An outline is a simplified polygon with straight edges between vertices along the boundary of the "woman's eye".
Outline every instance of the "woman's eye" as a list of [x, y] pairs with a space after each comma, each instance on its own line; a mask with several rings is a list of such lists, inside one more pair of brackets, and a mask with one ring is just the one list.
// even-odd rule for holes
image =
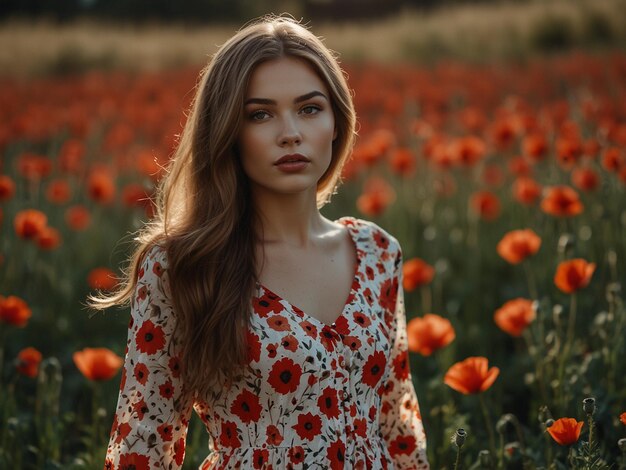
[[315, 105], [308, 105], [304, 107], [301, 110], [303, 114], [307, 114], [310, 115], [315, 114], [321, 110], [321, 109], [319, 106]]
[[265, 111], [255, 111], [257, 112], [253, 112], [250, 116], [250, 119], [256, 121], [264, 120], [269, 114]]

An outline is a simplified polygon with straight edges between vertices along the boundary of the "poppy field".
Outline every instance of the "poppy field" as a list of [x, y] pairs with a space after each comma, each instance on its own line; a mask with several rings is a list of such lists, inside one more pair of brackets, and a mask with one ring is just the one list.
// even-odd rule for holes
[[[622, 290], [626, 269], [626, 54], [607, 52], [595, 55], [580, 53], [531, 59], [523, 64], [472, 65], [451, 60], [426, 67], [411, 65], [345, 64], [359, 119], [359, 137], [338, 193], [322, 212], [331, 219], [350, 214], [374, 221], [400, 240], [404, 258], [403, 275], [410, 351], [406, 359], [418, 394], [432, 468], [583, 469], [626, 468], [626, 315]], [[151, 199], [183, 125], [198, 68], [146, 73], [111, 71], [25, 81], [0, 80], [0, 468], [54, 468], [85, 469], [102, 467], [116, 403], [129, 317], [127, 308], [95, 314], [84, 306], [89, 292], [113, 289], [133, 245], [133, 233], [152, 217]], [[208, 452], [203, 424], [194, 416], [187, 439], [184, 468], [196, 468]]]

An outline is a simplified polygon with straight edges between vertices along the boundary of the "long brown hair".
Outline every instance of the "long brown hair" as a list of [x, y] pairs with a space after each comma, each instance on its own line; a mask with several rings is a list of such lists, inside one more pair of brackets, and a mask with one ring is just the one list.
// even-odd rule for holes
[[253, 229], [257, 218], [251, 202], [249, 183], [237, 154], [237, 141], [243, 118], [244, 100], [250, 78], [256, 66], [263, 62], [287, 56], [304, 59], [311, 65], [328, 87], [337, 130], [330, 166], [318, 182], [317, 202], [318, 208], [329, 201], [340, 181], [340, 171], [353, 146], [355, 131], [355, 115], [350, 90], [335, 57], [316, 36], [296, 21], [287, 17], [266, 16], [245, 26], [223, 45], [200, 74], [193, 103], [176, 151], [157, 192], [157, 213], [139, 234], [137, 247], [130, 260], [124, 281], [116, 292], [106, 297], [91, 297], [91, 306], [100, 309], [129, 302], [137, 283], [137, 273], [145, 253], [156, 244], [166, 248], [172, 301], [182, 344], [182, 372], [187, 388], [204, 395], [214, 383], [223, 384], [236, 379], [247, 362], [246, 332], [250, 319], [250, 302], [256, 291], [257, 271], [255, 252], [258, 236]]

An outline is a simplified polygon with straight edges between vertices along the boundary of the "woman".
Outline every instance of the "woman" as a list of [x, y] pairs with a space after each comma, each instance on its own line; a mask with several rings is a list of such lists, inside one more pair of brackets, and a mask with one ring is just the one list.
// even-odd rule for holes
[[354, 141], [355, 116], [349, 90], [336, 60], [316, 36], [291, 19], [267, 17], [242, 29], [221, 47], [202, 74], [195, 100], [170, 169], [159, 190], [158, 214], [142, 234], [125, 284], [114, 296], [99, 300], [99, 308], [130, 301], [132, 314], [119, 398], [104, 468], [180, 468], [183, 462], [187, 427], [192, 407], [207, 426], [212, 450], [201, 469], [234, 468], [428, 468], [422, 424], [409, 370], [401, 279], [401, 252], [396, 240], [374, 224], [349, 217], [330, 222], [318, 212], [336, 189], [340, 173]]

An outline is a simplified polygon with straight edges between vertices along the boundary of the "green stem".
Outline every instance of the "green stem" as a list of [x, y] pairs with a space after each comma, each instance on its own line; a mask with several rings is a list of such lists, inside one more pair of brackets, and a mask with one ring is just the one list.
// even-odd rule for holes
[[558, 373], [560, 394], [561, 398], [561, 408], [564, 413], [565, 410], [566, 395], [564, 392], [564, 377], [565, 367], [570, 355], [575, 332], [577, 299], [574, 292], [571, 297], [569, 317], [566, 335], [566, 339], [560, 361]]
[[522, 264], [524, 268], [527, 280], [530, 297], [534, 300], [539, 300], [538, 290], [536, 286], [536, 281], [535, 283], [534, 275], [528, 260], [524, 260]]
[[489, 416], [488, 410], [484, 401], [483, 394], [479, 394], [479, 399], [488, 434], [489, 438], [490, 450], [493, 455], [497, 455], [494, 435]]
[[461, 468], [460, 459], [461, 451], [461, 447], [458, 447], [457, 445], [457, 451], [456, 458], [454, 466], [454, 470], [458, 470]]
[[590, 413], [588, 417], [589, 423], [588, 421], [589, 429], [588, 450], [587, 459], [587, 463], [590, 464], [591, 463], [592, 455], [591, 456], [593, 441], [593, 430], [594, 426], [592, 413], [591, 415]]

